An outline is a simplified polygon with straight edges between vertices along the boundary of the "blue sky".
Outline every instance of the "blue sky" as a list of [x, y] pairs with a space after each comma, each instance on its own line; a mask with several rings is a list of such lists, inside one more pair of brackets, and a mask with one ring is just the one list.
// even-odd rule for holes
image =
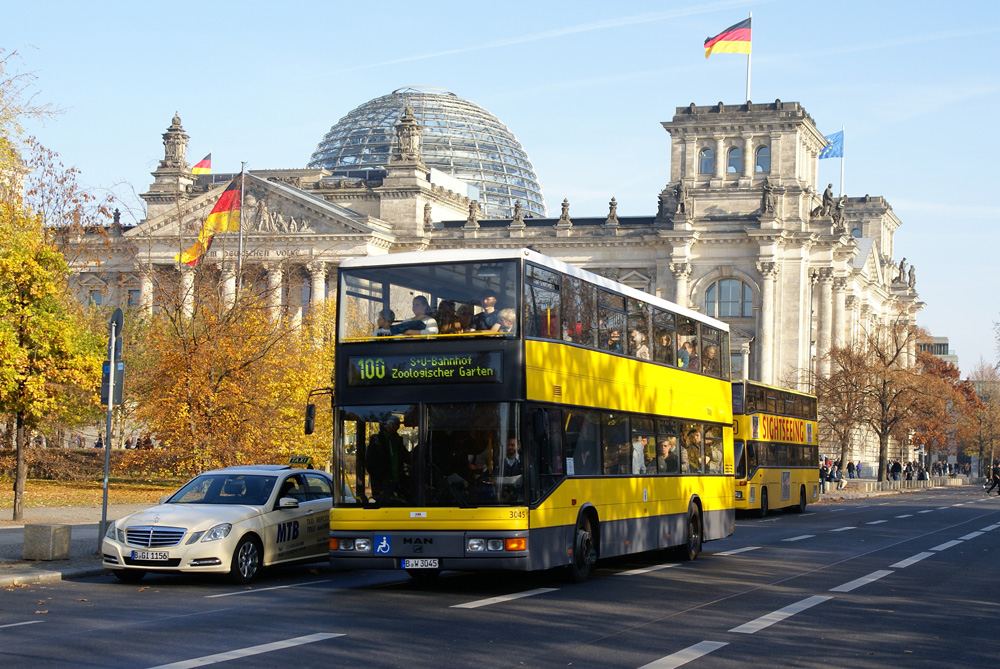
[[[660, 125], [681, 105], [744, 102], [746, 56], [721, 54], [704, 59], [702, 41], [753, 13], [752, 101], [799, 101], [826, 135], [846, 127], [846, 194], [885, 196], [903, 223], [896, 235], [896, 261], [905, 256], [916, 268], [917, 289], [927, 306], [917, 320], [936, 336], [948, 336], [966, 374], [981, 356], [992, 364], [998, 360], [993, 322], [1000, 320], [996, 256], [1000, 247], [1000, 209], [989, 161], [998, 157], [990, 139], [1000, 105], [1000, 2], [870, 2], [806, 3], [798, 1], [542, 2], [469, 3], [428, 1], [424, 3], [206, 2], [37, 2], [5, 5], [0, 46], [21, 51], [20, 70], [35, 73], [37, 100], [62, 108], [61, 114], [28, 130], [82, 172], [82, 182], [95, 188], [113, 188], [130, 205], [125, 220], [142, 218], [134, 193], [144, 192], [163, 150], [161, 137], [176, 110], [191, 138], [187, 158], [192, 164], [212, 150], [214, 172], [238, 171], [242, 160], [252, 169], [303, 167], [328, 128], [358, 105], [403, 86], [424, 85], [445, 88], [490, 110], [514, 132], [533, 161], [551, 214], [566, 197], [575, 216], [604, 214], [613, 195], [620, 215], [646, 215], [655, 211], [657, 195], [669, 179], [669, 137]], [[819, 181], [839, 184], [839, 160], [823, 160]]]

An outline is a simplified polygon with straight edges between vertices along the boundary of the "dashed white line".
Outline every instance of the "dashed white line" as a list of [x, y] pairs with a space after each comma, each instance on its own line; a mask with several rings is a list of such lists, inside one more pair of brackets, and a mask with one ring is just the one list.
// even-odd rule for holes
[[884, 520], [879, 520], [867, 522], [866, 524], [869, 525], [875, 525], [885, 523], [889, 521], [882, 519]]
[[972, 539], [982, 535], [984, 533], [980, 531], [975, 531], [958, 538], [963, 541]]
[[451, 606], [450, 608], [470, 609], [509, 601], [550, 592], [557, 591], [559, 588], [539, 588], [537, 589], [475, 601]]
[[781, 541], [788, 542], [794, 542], [806, 539], [815, 537], [815, 535], [808, 534], [806, 535], [802, 535], [794, 537], [784, 539]]
[[959, 507], [964, 505], [966, 503], [962, 502], [964, 503], [958, 503], [951, 505], [954, 507]]
[[947, 506], [941, 506], [936, 508], [939, 510], [950, 508]]
[[952, 540], [931, 548], [928, 550], [935, 551], [942, 551], [955, 546], [960, 545], [963, 541], [956, 540]]
[[895, 518], [900, 519], [905, 518], [912, 517], [913, 514], [902, 514], [904, 515], [899, 515], [895, 516]]
[[755, 550], [759, 549], [759, 546], [750, 546], [719, 553], [716, 555], [725, 556], [734, 555]]
[[891, 565], [892, 568], [905, 568], [922, 560], [933, 555], [933, 553], [927, 552], [922, 552]]
[[810, 516], [812, 515], [816, 515], [816, 513], [814, 512], [807, 512], [809, 513], [804, 513], [800, 514], [800, 517]]
[[298, 584], [275, 586], [267, 588], [251, 589], [213, 595], [205, 596], [205, 598], [216, 598], [239, 595], [258, 593], [272, 590], [276, 590], [297, 587], [301, 587], [329, 582], [329, 579], [325, 580]]
[[830, 592], [850, 592], [857, 588], [880, 579], [893, 573], [891, 570], [880, 570], [852, 581], [830, 589]]
[[916, 512], [919, 514], [923, 514], [933, 512], [933, 509], [926, 509]]
[[993, 530], [1000, 526], [1000, 525], [994, 524], [983, 528], [981, 528], [981, 531], [986, 532], [992, 531]]
[[699, 658], [729, 644], [724, 642], [704, 641], [643, 666], [639, 669], [674, 669]]
[[760, 617], [754, 620], [729, 630], [732, 633], [754, 634], [758, 631], [790, 617], [795, 614], [805, 610], [833, 598], [829, 596], [812, 596], [783, 608]]
[[854, 526], [844, 526], [846, 527], [842, 527], [830, 530], [830, 532], [841, 532], [856, 529], [858, 529]]
[[32, 620], [23, 622], [0, 625], [0, 629], [5, 628], [15, 627], [27, 625], [40, 623], [45, 622], [42, 620]]
[[673, 567], [679, 566], [679, 563], [668, 563], [644, 568], [640, 568], [628, 571], [616, 573], [620, 576], [629, 576], [642, 574]]
[[203, 666], [275, 651], [343, 636], [343, 634], [318, 633], [290, 639], [216, 654], [179, 662], [156, 666], [151, 669], [186, 669]]

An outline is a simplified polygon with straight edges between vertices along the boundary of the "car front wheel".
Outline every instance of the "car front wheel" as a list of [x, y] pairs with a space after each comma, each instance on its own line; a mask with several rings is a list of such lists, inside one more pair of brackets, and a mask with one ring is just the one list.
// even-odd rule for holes
[[252, 582], [260, 571], [262, 560], [262, 554], [259, 542], [253, 537], [248, 536], [241, 539], [234, 552], [229, 577], [236, 584], [246, 584]]

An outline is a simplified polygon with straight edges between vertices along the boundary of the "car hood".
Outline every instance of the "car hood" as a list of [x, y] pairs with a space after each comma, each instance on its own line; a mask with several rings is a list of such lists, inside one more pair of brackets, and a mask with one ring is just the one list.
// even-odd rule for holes
[[203, 529], [222, 523], [236, 523], [263, 513], [262, 507], [242, 505], [194, 504], [162, 504], [126, 516], [116, 522], [116, 526], [121, 528], [135, 526], [181, 527], [194, 530]]

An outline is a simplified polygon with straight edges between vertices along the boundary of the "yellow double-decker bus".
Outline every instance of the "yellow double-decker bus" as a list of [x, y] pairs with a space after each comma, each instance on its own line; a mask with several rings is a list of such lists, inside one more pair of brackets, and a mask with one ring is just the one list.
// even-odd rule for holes
[[565, 567], [573, 580], [585, 580], [598, 558], [676, 546], [688, 560], [697, 558], [702, 542], [731, 535], [735, 519], [728, 329], [724, 323], [527, 249], [416, 252], [347, 260], [339, 266], [338, 343], [335, 363], [333, 468], [337, 484], [331, 516], [330, 558], [335, 568], [404, 569], [417, 578], [445, 570], [536, 570]]
[[813, 395], [774, 387], [750, 381], [733, 382], [732, 389], [734, 421], [735, 477], [735, 504], [738, 511], [754, 511], [763, 519], [771, 509], [789, 507], [798, 512], [804, 511], [808, 502], [817, 502], [819, 492], [819, 464], [817, 418], [817, 398]]

